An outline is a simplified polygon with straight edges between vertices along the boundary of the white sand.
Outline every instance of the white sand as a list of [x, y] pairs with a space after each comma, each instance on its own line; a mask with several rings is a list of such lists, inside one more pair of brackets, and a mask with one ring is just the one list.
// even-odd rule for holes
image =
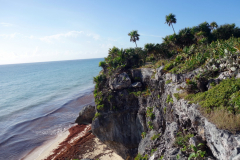
[[[54, 150], [58, 148], [60, 143], [64, 141], [68, 136], [69, 135], [69, 131], [68, 130], [62, 133], [61, 133], [55, 138], [51, 140], [46, 142], [46, 143], [39, 147], [38, 147], [25, 157], [24, 156], [23, 160], [43, 160], [52, 154]], [[98, 138], [94, 138], [94, 150], [95, 151], [86, 153], [81, 157], [93, 159], [95, 157], [101, 154], [105, 154], [98, 159], [101, 160], [123, 160], [121, 157], [111, 150], [106, 148], [108, 147], [107, 146], [101, 142]], [[69, 143], [71, 144], [74, 140], [79, 139], [76, 137], [82, 137], [84, 133], [85, 135], [86, 130], [92, 125], [90, 125], [85, 128], [84, 132], [80, 133], [75, 137], [73, 137]]]
[[88, 158], [92, 159], [97, 156], [101, 154], [105, 154], [103, 156], [99, 157], [99, 160], [123, 160], [123, 158], [116, 154], [116, 153], [109, 149], [107, 149], [107, 146], [101, 142], [98, 138], [94, 138], [95, 145], [94, 146], [94, 150], [93, 152], [89, 152], [83, 155], [84, 158]]
[[57, 137], [53, 139], [49, 141], [48, 141], [44, 144], [42, 146], [38, 147], [35, 149], [28, 155], [24, 158], [22, 159], [25, 160], [42, 160], [46, 158], [53, 153], [53, 150], [58, 148], [59, 144], [65, 140], [68, 136], [69, 135], [69, 131], [68, 130], [64, 132], [59, 134], [60, 135], [56, 136]]

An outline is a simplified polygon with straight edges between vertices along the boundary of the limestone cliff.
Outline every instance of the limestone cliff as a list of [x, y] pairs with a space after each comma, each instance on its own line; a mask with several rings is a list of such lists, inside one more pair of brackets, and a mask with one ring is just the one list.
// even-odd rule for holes
[[[115, 151], [125, 159], [133, 159], [138, 155], [138, 159], [149, 159], [153, 160], [164, 159], [188, 159], [192, 153], [199, 154], [197, 159], [203, 159], [200, 154], [204, 153], [204, 158], [225, 160], [229, 159], [240, 160], [240, 134], [234, 134], [226, 130], [220, 130], [200, 113], [198, 104], [191, 103], [174, 95], [184, 92], [180, 88], [187, 88], [185, 79], [192, 78], [198, 74], [200, 69], [184, 74], [178, 74], [164, 73], [163, 66], [156, 69], [146, 68], [138, 69], [122, 70], [115, 73], [110, 77], [103, 80], [100, 96], [102, 103], [96, 109], [98, 113], [95, 117], [92, 123], [92, 128], [93, 134]], [[216, 78], [210, 81], [220, 81], [228, 77], [239, 76], [236, 72], [227, 72], [222, 73]], [[177, 144], [182, 139], [188, 140], [182, 142], [187, 144]], [[203, 84], [207, 89], [209, 81]], [[192, 147], [195, 146], [196, 152]], [[201, 85], [197, 86], [201, 89]]]

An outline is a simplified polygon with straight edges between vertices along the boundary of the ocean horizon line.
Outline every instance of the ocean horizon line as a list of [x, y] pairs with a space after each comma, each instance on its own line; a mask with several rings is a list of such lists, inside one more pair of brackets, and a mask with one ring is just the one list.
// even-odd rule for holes
[[84, 60], [100, 59], [105, 58], [106, 57], [101, 57], [99, 58], [93, 58], [81, 59], [77, 59], [63, 60], [50, 61], [46, 61], [34, 62], [30, 62], [16, 63], [2, 64], [0, 64], [0, 66], [12, 65], [16, 65], [29, 64], [44, 63], [59, 62], [73, 61]]

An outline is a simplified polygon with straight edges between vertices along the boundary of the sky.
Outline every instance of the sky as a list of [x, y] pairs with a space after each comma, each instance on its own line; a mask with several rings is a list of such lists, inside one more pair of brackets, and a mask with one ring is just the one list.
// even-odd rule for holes
[[235, 23], [239, 28], [240, 24], [239, 0], [166, 0], [71, 0], [0, 0], [0, 64], [9, 64], [67, 60], [81, 59], [100, 58], [108, 56], [108, 50], [114, 46], [121, 48], [135, 47], [135, 44], [131, 42], [128, 33], [136, 29], [140, 35], [140, 39], [137, 43], [138, 47], [143, 47], [147, 43], [162, 43], [162, 38], [173, 33], [172, 28], [165, 24], [165, 16], [171, 13], [176, 14], [177, 23], [173, 25], [176, 32], [183, 28], [195, 26], [206, 21], [210, 23], [215, 20], [219, 25], [230, 23]]

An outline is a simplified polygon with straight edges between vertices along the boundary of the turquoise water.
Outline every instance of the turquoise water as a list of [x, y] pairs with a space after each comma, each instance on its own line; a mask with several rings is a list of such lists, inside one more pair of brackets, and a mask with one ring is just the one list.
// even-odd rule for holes
[[25, 64], [5, 65], [0, 65], [0, 132], [0, 159], [20, 159], [19, 156], [26, 154], [30, 150], [39, 145], [53, 136], [66, 129], [73, 123], [82, 107], [86, 104], [90, 103], [94, 103], [91, 94], [94, 86], [93, 81], [93, 77], [97, 75], [101, 69], [97, 64], [103, 59], [89, 59], [87, 60], [77, 60], [67, 61], [49, 62]]

